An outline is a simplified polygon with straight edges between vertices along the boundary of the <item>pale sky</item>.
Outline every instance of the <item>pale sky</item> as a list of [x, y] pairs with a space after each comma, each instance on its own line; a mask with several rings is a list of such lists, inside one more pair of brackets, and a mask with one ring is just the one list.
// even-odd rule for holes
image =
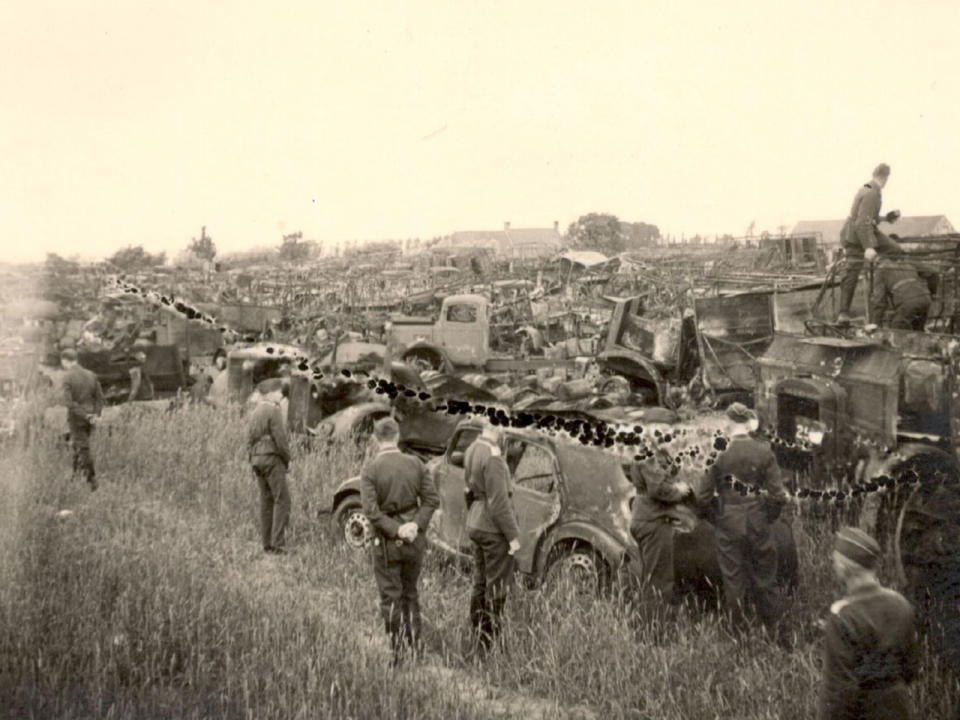
[[5, 0], [0, 28], [0, 153], [0, 260], [41, 260], [47, 251], [98, 258], [130, 243], [175, 255], [204, 224], [222, 252], [278, 244], [284, 230], [322, 241], [433, 236], [461, 229], [565, 225], [587, 211], [612, 212], [624, 220], [653, 222], [669, 234], [743, 234], [752, 219], [758, 231], [806, 219], [843, 218], [856, 189], [880, 160], [893, 166], [883, 203], [908, 215], [945, 214], [960, 228], [960, 42], [960, 2], [813, 1], [809, 2], [521, 2], [179, 2]]

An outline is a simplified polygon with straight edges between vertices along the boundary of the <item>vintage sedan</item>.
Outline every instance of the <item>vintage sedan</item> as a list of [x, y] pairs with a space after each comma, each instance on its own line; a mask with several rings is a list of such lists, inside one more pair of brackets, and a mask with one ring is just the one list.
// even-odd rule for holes
[[[629, 532], [630, 506], [636, 491], [625, 475], [618, 456], [530, 431], [510, 429], [505, 431], [505, 455], [513, 478], [513, 502], [521, 530], [521, 548], [517, 556], [518, 570], [534, 583], [563, 574], [584, 586], [606, 587], [619, 571], [627, 570], [639, 574], [639, 555]], [[469, 557], [471, 545], [466, 528], [465, 486], [463, 465], [465, 451], [479, 433], [479, 425], [467, 419], [458, 426], [449, 440], [445, 454], [430, 461], [428, 469], [437, 484], [442, 501], [428, 531], [428, 539], [434, 547], [457, 557]], [[349, 545], [360, 548], [372, 539], [372, 528], [360, 509], [358, 476], [343, 483], [336, 491], [333, 504], [334, 517]]]

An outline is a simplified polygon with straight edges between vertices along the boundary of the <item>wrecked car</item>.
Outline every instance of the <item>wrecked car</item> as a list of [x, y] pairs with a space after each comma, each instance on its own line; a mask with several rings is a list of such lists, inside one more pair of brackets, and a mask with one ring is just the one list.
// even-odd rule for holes
[[[517, 568], [530, 586], [567, 578], [584, 591], [603, 592], [617, 577], [639, 580], [643, 574], [639, 550], [629, 531], [631, 504], [637, 492], [625, 473], [624, 459], [613, 453], [557, 439], [534, 431], [510, 428], [504, 430], [505, 457], [513, 480], [513, 504], [521, 530]], [[429, 543], [444, 553], [459, 558], [471, 557], [471, 544], [466, 527], [467, 512], [463, 463], [465, 452], [481, 431], [475, 420], [464, 420], [457, 427], [444, 454], [427, 464], [442, 501], [427, 533]], [[704, 520], [675, 536], [675, 559], [678, 583], [682, 588], [713, 595], [722, 582], [716, 559], [714, 529]], [[374, 530], [360, 508], [360, 477], [354, 477], [339, 485], [333, 498], [333, 516], [349, 546], [360, 549], [371, 541]], [[795, 561], [796, 549], [788, 523], [782, 519], [775, 534], [782, 557]], [[781, 583], [790, 584], [796, 582], [795, 574], [781, 574]], [[795, 562], [788, 562], [783, 569], [796, 568]]]

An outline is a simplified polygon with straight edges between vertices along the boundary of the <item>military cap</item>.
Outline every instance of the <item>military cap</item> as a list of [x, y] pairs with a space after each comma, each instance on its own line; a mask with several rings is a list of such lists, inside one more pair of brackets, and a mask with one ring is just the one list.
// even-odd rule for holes
[[78, 357], [76, 350], [72, 348], [67, 348], [61, 351], [60, 356], [62, 360], [76, 361]]
[[835, 536], [835, 550], [857, 564], [866, 569], [874, 569], [878, 566], [882, 551], [876, 540], [859, 528], [849, 526], [839, 529]]
[[734, 402], [727, 408], [726, 413], [727, 417], [733, 422], [740, 424], [745, 424], [750, 422], [756, 418], [756, 413], [739, 402]]

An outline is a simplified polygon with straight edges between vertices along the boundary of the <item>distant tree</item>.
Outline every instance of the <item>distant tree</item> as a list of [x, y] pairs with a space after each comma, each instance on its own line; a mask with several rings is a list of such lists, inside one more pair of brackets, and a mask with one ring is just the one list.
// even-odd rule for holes
[[166, 256], [165, 252], [154, 254], [149, 253], [141, 246], [129, 246], [116, 252], [106, 260], [110, 263], [125, 272], [132, 272], [149, 268], [164, 264], [166, 260]]
[[284, 236], [279, 251], [279, 256], [281, 260], [292, 262], [302, 261], [308, 259], [311, 253], [311, 244], [302, 240], [302, 232], [293, 233]]
[[72, 274], [78, 271], [79, 265], [77, 262], [65, 259], [55, 253], [48, 253], [44, 265], [44, 269], [46, 273], [59, 275], [63, 274], [66, 275]]
[[576, 249], [597, 251], [609, 256], [615, 255], [625, 250], [625, 242], [620, 221], [616, 216], [609, 214], [590, 213], [582, 216], [568, 227], [566, 235], [566, 241], [569, 246]]
[[206, 234], [205, 229], [203, 225], [200, 238], [192, 238], [187, 250], [197, 257], [204, 260], [212, 260], [216, 257], [217, 251], [212, 238]]
[[631, 249], [652, 246], [660, 237], [660, 231], [657, 225], [640, 222], [627, 223], [625, 222], [621, 224], [621, 229], [627, 249]]

